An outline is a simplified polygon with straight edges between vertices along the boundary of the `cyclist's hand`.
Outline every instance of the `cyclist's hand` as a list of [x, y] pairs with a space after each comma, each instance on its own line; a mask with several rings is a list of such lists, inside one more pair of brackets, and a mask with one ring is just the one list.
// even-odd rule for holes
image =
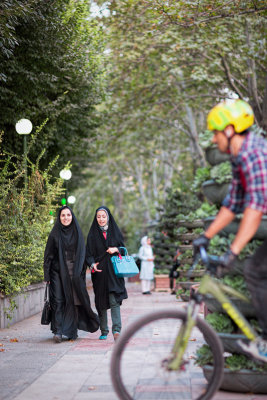
[[200, 247], [204, 247], [207, 251], [207, 249], [209, 245], [210, 239], [209, 239], [204, 235], [200, 235], [198, 238], [193, 241], [194, 253], [194, 259], [196, 255], [199, 251]]
[[229, 271], [233, 266], [235, 259], [236, 261], [237, 255], [235, 253], [234, 254], [230, 248], [224, 255], [220, 257], [221, 261], [221, 266], [224, 270], [228, 270]]

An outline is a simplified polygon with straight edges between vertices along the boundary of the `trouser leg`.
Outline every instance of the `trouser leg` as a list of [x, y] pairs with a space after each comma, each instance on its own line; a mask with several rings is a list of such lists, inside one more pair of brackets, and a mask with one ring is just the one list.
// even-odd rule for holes
[[141, 280], [142, 291], [143, 293], [146, 292], [150, 291], [151, 281], [149, 280], [143, 280], [145, 279]]
[[170, 279], [170, 289], [173, 290], [174, 283], [174, 279], [172, 276]]
[[141, 282], [142, 293], [146, 292], [146, 281], [142, 279]]
[[107, 310], [102, 310], [99, 316], [100, 322], [100, 326], [101, 334], [104, 335], [108, 335], [109, 331], [108, 327]]
[[54, 313], [54, 332], [52, 333], [58, 334], [62, 334], [62, 325], [64, 312], [65, 304], [64, 302], [58, 302], [55, 304]]
[[252, 299], [252, 303], [255, 309], [256, 315], [258, 319], [261, 328], [263, 332], [262, 335], [265, 340], [267, 339], [267, 313], [265, 305], [267, 304], [267, 240], [265, 240], [263, 244], [259, 247], [255, 253], [247, 263], [244, 270], [245, 277], [248, 288], [251, 294]]
[[112, 333], [119, 332], [121, 331], [121, 322], [120, 305], [116, 300], [116, 299], [113, 293], [110, 293], [109, 295], [109, 299], [111, 311], [112, 327]]
[[151, 281], [149, 280], [144, 281], [146, 282], [146, 291], [149, 292], [150, 292], [151, 285]]

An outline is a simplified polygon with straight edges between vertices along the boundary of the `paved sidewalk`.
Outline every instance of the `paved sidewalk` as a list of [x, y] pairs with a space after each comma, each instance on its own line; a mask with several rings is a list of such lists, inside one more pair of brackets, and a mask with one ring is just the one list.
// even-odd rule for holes
[[[49, 327], [40, 325], [40, 313], [34, 316], [16, 324], [7, 329], [0, 329], [0, 400], [91, 400], [116, 400], [117, 396], [114, 392], [111, 382], [109, 368], [110, 359], [114, 343], [111, 333], [106, 341], [98, 341], [99, 331], [91, 335], [79, 330], [79, 338], [75, 341], [64, 340], [61, 344], [54, 344]], [[150, 296], [142, 296], [139, 283], [127, 283], [129, 297], [121, 306], [123, 328], [132, 321], [145, 313], [158, 309], [175, 308], [184, 305], [168, 293], [154, 293]], [[213, 399], [218, 400], [267, 400], [267, 395], [240, 394], [220, 391]], [[92, 289], [89, 289], [92, 304], [93, 300]]]

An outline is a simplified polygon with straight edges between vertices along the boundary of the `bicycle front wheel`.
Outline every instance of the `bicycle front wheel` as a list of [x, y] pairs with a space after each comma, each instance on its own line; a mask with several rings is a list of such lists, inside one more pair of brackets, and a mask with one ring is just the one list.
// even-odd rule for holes
[[[184, 365], [177, 371], [171, 371], [167, 369], [168, 359], [179, 331], [184, 326], [186, 319], [186, 313], [181, 310], [157, 311], [146, 315], [132, 323], [120, 337], [113, 350], [111, 362], [111, 374], [112, 382], [118, 396], [122, 400], [144, 400], [169, 399], [206, 400], [210, 399], [218, 389], [223, 375], [223, 348], [220, 340], [211, 327], [201, 318], [197, 318], [197, 322], [192, 331], [184, 356]], [[212, 352], [214, 368], [212, 374], [209, 378], [205, 378], [201, 368], [195, 364], [196, 350], [204, 344], [208, 344]]]

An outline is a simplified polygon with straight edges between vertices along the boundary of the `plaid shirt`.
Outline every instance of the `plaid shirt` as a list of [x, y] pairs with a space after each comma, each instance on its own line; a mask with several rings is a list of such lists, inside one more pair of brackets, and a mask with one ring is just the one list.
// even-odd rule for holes
[[237, 156], [236, 157], [232, 156], [231, 158], [233, 178], [232, 182], [229, 188], [229, 191], [222, 204], [236, 214], [243, 212], [244, 208], [249, 208], [260, 211], [267, 215], [267, 140], [251, 132], [247, 134], [245, 139]]

